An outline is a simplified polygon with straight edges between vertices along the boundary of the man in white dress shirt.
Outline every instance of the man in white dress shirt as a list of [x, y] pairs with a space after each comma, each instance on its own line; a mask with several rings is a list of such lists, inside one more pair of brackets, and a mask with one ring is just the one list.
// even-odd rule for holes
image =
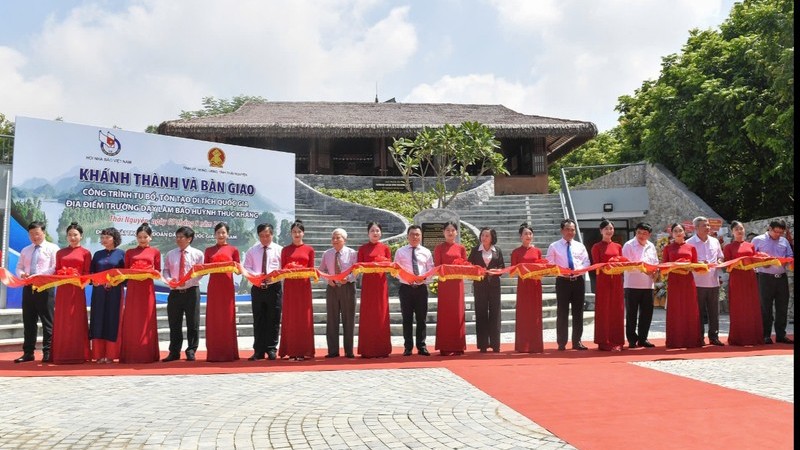
[[[327, 317], [326, 334], [328, 351], [326, 358], [339, 357], [339, 329], [340, 317], [342, 322], [344, 354], [348, 358], [354, 358], [353, 346], [356, 302], [355, 289], [355, 278], [351, 273], [342, 281], [327, 280], [326, 305]], [[347, 240], [347, 231], [341, 228], [337, 228], [332, 231], [331, 239], [332, 247], [324, 252], [319, 269], [323, 273], [334, 275], [345, 271], [353, 266], [357, 261], [357, 251], [345, 245]]]
[[[426, 283], [408, 283], [400, 279], [399, 296], [403, 324], [404, 346], [404, 356], [410, 356], [415, 343], [419, 355], [431, 356], [426, 346], [427, 327], [426, 322], [428, 307], [428, 291]], [[422, 237], [421, 227], [417, 225], [411, 225], [407, 232], [408, 245], [402, 247], [396, 251], [394, 261], [407, 272], [419, 275], [425, 274], [433, 268], [433, 259], [431, 251], [421, 245]], [[416, 334], [413, 333], [414, 320], [416, 320]]]
[[[170, 290], [167, 301], [167, 311], [170, 334], [169, 353], [161, 362], [168, 362], [180, 359], [180, 353], [183, 341], [182, 327], [184, 314], [186, 318], [187, 336], [187, 347], [185, 352], [187, 360], [193, 361], [199, 344], [200, 302], [200, 294], [199, 289], [200, 277], [195, 277], [188, 280], [184, 283]], [[168, 252], [165, 258], [163, 272], [163, 278], [168, 281], [178, 281], [188, 273], [195, 264], [202, 264], [204, 260], [204, 252], [191, 246], [195, 234], [192, 228], [185, 226], [180, 226], [175, 233], [176, 248]]]
[[[253, 285], [251, 289], [251, 302], [253, 317], [254, 341], [253, 346], [254, 354], [247, 359], [251, 361], [262, 360], [266, 357], [270, 360], [275, 360], [279, 341], [282, 309], [282, 287], [281, 282], [267, 279], [260, 285]], [[259, 241], [247, 251], [245, 255], [244, 268], [252, 274], [268, 274], [281, 268], [281, 255], [282, 247], [273, 241], [274, 233], [274, 225], [267, 223], [258, 224], [256, 229]]]
[[[583, 331], [583, 316], [585, 297], [585, 285], [583, 275], [556, 278], [557, 313], [557, 336], [558, 350], [563, 352], [566, 348], [570, 308], [572, 313], [572, 349], [577, 350], [588, 350], [581, 342]], [[576, 225], [573, 219], [564, 219], [560, 225], [562, 239], [550, 244], [546, 257], [549, 262], [563, 268], [578, 270], [589, 266], [589, 258], [587, 250], [583, 244], [574, 240], [576, 233]]]
[[[624, 272], [624, 291], [626, 314], [626, 335], [630, 348], [644, 347], [649, 348], [656, 346], [648, 341], [649, 330], [652, 322], [653, 312], [653, 301], [654, 281], [657, 271], [650, 274], [632, 270]], [[647, 223], [638, 223], [635, 228], [635, 237], [624, 244], [622, 248], [622, 256], [629, 261], [657, 265], [659, 261], [655, 245], [649, 239], [653, 228]]]
[[[701, 337], [706, 333], [702, 318], [705, 312], [708, 323], [708, 331], [709, 343], [718, 346], [725, 345], [719, 339], [719, 296], [720, 286], [719, 277], [715, 268], [705, 273], [692, 271], [696, 287], [698, 303], [701, 316]], [[698, 263], [717, 264], [725, 259], [718, 239], [710, 236], [710, 228], [707, 217], [699, 216], [693, 219], [695, 234], [685, 242], [694, 246], [697, 252]]]
[[[42, 345], [43, 355], [42, 362], [52, 362], [50, 351], [51, 350], [54, 308], [54, 288], [47, 289], [34, 292], [31, 285], [23, 286], [22, 299], [22, 311], [24, 332], [23, 355], [13, 361], [17, 363], [33, 361], [38, 331], [38, 322], [41, 321], [43, 330], [43, 341]], [[29, 224], [27, 228], [31, 244], [21, 250], [16, 269], [17, 277], [24, 279], [34, 275], [51, 275], [55, 273], [56, 255], [59, 249], [58, 245], [45, 241], [45, 224], [39, 221], [34, 221]]]

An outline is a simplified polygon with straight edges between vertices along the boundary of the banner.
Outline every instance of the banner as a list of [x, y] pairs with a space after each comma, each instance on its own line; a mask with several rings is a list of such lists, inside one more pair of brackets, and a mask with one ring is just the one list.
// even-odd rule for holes
[[[288, 226], [294, 219], [295, 156], [289, 153], [108, 128], [73, 124], [57, 121], [18, 117], [16, 121], [12, 188], [10, 205], [8, 270], [15, 271], [20, 249], [30, 243], [26, 227], [32, 220], [46, 222], [47, 239], [61, 247], [67, 246], [65, 229], [73, 221], [78, 222], [84, 230], [82, 245], [93, 253], [102, 248], [98, 235], [103, 228], [116, 227], [122, 235], [121, 250], [136, 247], [135, 231], [145, 221], [153, 228], [152, 245], [161, 251], [162, 259], [168, 251], [176, 247], [174, 236], [177, 227], [189, 225], [195, 232], [193, 247], [203, 250], [214, 243], [214, 226], [223, 221], [230, 227], [229, 243], [238, 247], [243, 261], [245, 251], [257, 241], [255, 228], [258, 223], [272, 223], [275, 227], [275, 238], [289, 234]], [[21, 289], [8, 289], [7, 308], [20, 307]], [[166, 301], [167, 286], [157, 284], [157, 301]], [[236, 275], [237, 286], [242, 276]]]

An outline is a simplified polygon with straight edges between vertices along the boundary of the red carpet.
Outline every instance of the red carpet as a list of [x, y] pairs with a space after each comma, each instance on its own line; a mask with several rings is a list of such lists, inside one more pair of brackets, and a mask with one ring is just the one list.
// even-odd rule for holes
[[[793, 404], [754, 395], [629, 364], [633, 360], [664, 360], [664, 351], [652, 357], [634, 358], [630, 356], [553, 361], [549, 364], [457, 367], [452, 370], [485, 392], [521, 413], [579, 449], [641, 449], [645, 448], [704, 449], [711, 447], [742, 449], [757, 448], [786, 449], [793, 448]], [[791, 354], [790, 348], [781, 350], [752, 350], [748, 352], [712, 352], [708, 356], [695, 353], [674, 356], [689, 358]]]
[[403, 357], [397, 347], [389, 358], [373, 359], [323, 358], [325, 349], [318, 349], [316, 360], [300, 362], [284, 360], [251, 362], [246, 360], [249, 353], [241, 352], [245, 359], [229, 363], [210, 363], [203, 361], [204, 353], [198, 353], [198, 361], [127, 365], [116, 364], [43, 365], [40, 361], [18, 364], [13, 363], [19, 352], [0, 353], [0, 376], [75, 376], [200, 374], [426, 368], [435, 367], [446, 368], [579, 449], [705, 448], [793, 448], [793, 404], [766, 398], [629, 364], [630, 362], [672, 359], [691, 359], [793, 354], [794, 347], [785, 345], [750, 347], [714, 347], [686, 350], [666, 350], [662, 341], [653, 340], [658, 348], [628, 350], [612, 353], [594, 350], [557, 352], [554, 343], [546, 344], [545, 353], [540, 355], [515, 354], [509, 350], [499, 353], [479, 353], [472, 347], [461, 357], [417, 356]]

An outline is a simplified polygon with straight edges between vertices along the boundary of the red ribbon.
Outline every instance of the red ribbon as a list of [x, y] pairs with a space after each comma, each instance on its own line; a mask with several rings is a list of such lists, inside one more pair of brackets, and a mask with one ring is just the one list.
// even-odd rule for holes
[[[556, 266], [543, 259], [530, 263], [523, 263], [501, 269], [488, 270], [461, 260], [453, 261], [460, 264], [449, 264], [438, 266], [423, 274], [415, 275], [385, 258], [368, 263], [357, 263], [338, 274], [329, 274], [292, 262], [282, 269], [265, 274], [252, 274], [238, 263], [231, 261], [214, 262], [196, 265], [181, 279], [166, 283], [172, 288], [180, 286], [190, 279], [212, 273], [240, 273], [254, 285], [259, 285], [268, 279], [278, 281], [283, 279], [310, 278], [317, 280], [321, 277], [334, 281], [343, 281], [349, 274], [374, 273], [384, 273], [389, 274], [407, 283], [422, 283], [435, 276], [443, 280], [452, 279], [465, 279], [480, 280], [487, 274], [496, 276], [507, 274], [525, 279], [532, 278], [536, 279], [547, 276], [558, 276], [569, 277], [580, 276], [592, 270], [608, 270], [615, 273], [634, 270], [650, 273], [658, 271], [664, 274], [674, 271], [688, 273], [694, 271], [704, 272], [715, 269], [738, 270], [751, 270], [757, 267], [788, 265], [793, 271], [793, 258], [776, 258], [761, 254], [754, 256], [741, 257], [718, 264], [691, 263], [685, 260], [654, 265], [628, 261], [621, 257], [615, 258], [606, 263], [598, 263], [582, 269], [572, 270]], [[23, 279], [18, 278], [5, 268], [0, 268], [0, 282], [11, 288], [31, 285], [37, 290], [67, 283], [82, 287], [89, 283], [100, 285], [108, 284], [117, 285], [127, 280], [161, 279], [161, 274], [145, 261], [136, 261], [131, 269], [113, 269], [89, 275], [79, 275], [75, 268], [63, 268], [51, 275], [33, 275]]]

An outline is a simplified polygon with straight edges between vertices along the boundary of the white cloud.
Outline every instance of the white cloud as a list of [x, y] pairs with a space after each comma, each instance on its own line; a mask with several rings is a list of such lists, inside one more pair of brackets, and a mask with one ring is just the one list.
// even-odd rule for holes
[[[74, 9], [60, 21], [51, 18], [31, 43], [31, 66], [42, 75], [36, 78], [63, 85], [63, 100], [52, 107], [65, 109], [44, 116], [63, 116], [65, 120], [141, 130], [148, 125], [177, 117], [181, 109], [197, 109], [203, 96], [226, 98], [241, 94], [262, 96], [272, 100], [370, 100], [374, 94], [374, 82], [385, 74], [403, 68], [416, 52], [418, 44], [414, 26], [408, 21], [408, 7], [396, 7], [379, 17], [368, 20], [373, 1], [344, 0], [329, 2], [297, 1], [245, 1], [230, 3], [207, 0], [160, 1], [140, 0], [120, 11], [110, 12], [101, 7], [102, 3], [88, 3]], [[19, 62], [6, 76], [21, 78]], [[362, 98], [352, 99], [352, 92], [364, 93]]]
[[519, 112], [595, 122], [602, 131], [615, 125], [617, 96], [633, 93], [643, 81], [658, 76], [662, 56], [679, 52], [691, 28], [718, 26], [732, 0], [610, 0], [489, 0], [458, 11], [456, 27], [439, 16], [462, 3], [445, 4], [414, 1], [399, 4], [382, 0], [337, 0], [325, 1], [239, 0], [233, 3], [214, 0], [128, 0], [122, 5], [101, 0], [68, 0], [80, 5], [65, 13], [55, 14], [13, 36], [29, 35], [26, 48], [0, 48], [0, 107], [7, 116], [21, 114], [47, 118], [61, 116], [70, 121], [140, 130], [151, 124], [177, 117], [181, 110], [200, 109], [202, 96], [226, 98], [241, 94], [262, 96], [270, 100], [299, 101], [369, 101], [374, 98], [376, 81], [382, 91], [405, 101], [503, 104]]
[[680, 51], [691, 28], [707, 28], [719, 25], [719, 16], [728, 13], [720, 11], [723, 1], [680, 1], [664, 2], [656, 0], [590, 2], [571, 0], [490, 0], [490, 4], [496, 8], [499, 23], [504, 24], [505, 46], [520, 48], [511, 55], [515, 64], [528, 66], [528, 78], [508, 80], [499, 72], [478, 74], [446, 75], [431, 83], [421, 84], [412, 89], [406, 100], [410, 101], [502, 104], [519, 112], [595, 122], [602, 131], [616, 125], [617, 113], [613, 111], [621, 95], [632, 94], [644, 81], [658, 77], [662, 57]]
[[0, 46], [0, 69], [0, 104], [4, 110], [2, 112], [10, 119], [17, 115], [28, 116], [39, 116], [53, 119], [58, 116], [51, 112], [64, 106], [62, 87], [58, 80], [51, 76], [25, 77], [22, 73], [28, 61], [23, 55], [14, 49]]
[[446, 76], [431, 84], [422, 84], [415, 87], [403, 101], [425, 103], [460, 103], [483, 104], [501, 104], [518, 112], [529, 111], [537, 107], [531, 104], [534, 100], [535, 88], [512, 82], [497, 77], [493, 74], [471, 74], [457, 77]]

